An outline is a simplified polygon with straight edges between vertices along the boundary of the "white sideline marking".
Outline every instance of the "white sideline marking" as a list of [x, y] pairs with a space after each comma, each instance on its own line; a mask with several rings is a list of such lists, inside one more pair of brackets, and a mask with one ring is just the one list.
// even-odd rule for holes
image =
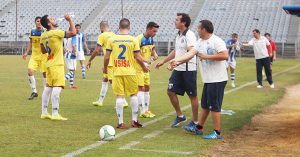
[[131, 142], [119, 148], [120, 150], [124, 150], [131, 149], [131, 147], [136, 145], [140, 143], [140, 141], [131, 141]]
[[[96, 143], [86, 146], [75, 151], [69, 153], [63, 156], [64, 157], [72, 157], [83, 153], [94, 148], [102, 145], [103, 144], [108, 143], [105, 141], [97, 141]], [[171, 112], [148, 122], [144, 123], [144, 126], [147, 126], [162, 120], [167, 118], [169, 116], [175, 114], [175, 111], [174, 111], [172, 112]], [[257, 83], [256, 81], [251, 81], [253, 82], [249, 82], [242, 85], [233, 89], [231, 89], [227, 91], [224, 92], [224, 94], [228, 94], [232, 92], [236, 91], [250, 85]], [[129, 134], [136, 131], [138, 129], [136, 128], [131, 128], [118, 134], [115, 138], [116, 139], [128, 134]], [[275, 74], [272, 76], [276, 76], [286, 72], [294, 69], [300, 66], [300, 64], [299, 64], [295, 66], [282, 71]], [[190, 104], [183, 107], [182, 106], [182, 111], [186, 110], [186, 109], [190, 108]]]
[[142, 142], [138, 141], [131, 141], [131, 142], [119, 148], [121, 150], [128, 150], [141, 151], [150, 152], [165, 153], [181, 154], [188, 155], [194, 153], [192, 152], [186, 152], [174, 151], [170, 151], [156, 150], [146, 149], [142, 149], [130, 148]]
[[145, 139], [150, 139], [155, 137], [164, 132], [162, 131], [158, 131], [160, 130], [156, 131], [152, 131], [154, 132], [148, 134], [143, 137]]
[[168, 153], [177, 154], [190, 155], [194, 153], [192, 152], [187, 152], [173, 151], [168, 151], [158, 150], [144, 149], [139, 149], [131, 148], [133, 149], [129, 149], [127, 150], [142, 151], [149, 152], [164, 153]]

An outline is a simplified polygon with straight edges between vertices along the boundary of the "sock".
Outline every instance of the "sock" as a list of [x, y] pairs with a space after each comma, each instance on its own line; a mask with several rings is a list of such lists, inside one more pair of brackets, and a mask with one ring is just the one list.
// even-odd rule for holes
[[70, 80], [73, 76], [74, 72], [73, 74], [73, 71], [69, 71], [65, 76], [65, 77], [66, 80]]
[[136, 96], [132, 96], [131, 95], [130, 100], [132, 111], [132, 119], [133, 121], [137, 121], [138, 113], [138, 97]]
[[123, 110], [124, 98], [117, 98], [116, 101], [116, 111], [119, 123], [118, 124], [124, 123], [123, 118]]
[[219, 130], [214, 130], [217, 134], [218, 135], [222, 134], [221, 133], [221, 131]]
[[149, 111], [150, 99], [150, 93], [148, 92], [144, 92], [145, 94], [145, 101], [146, 111]]
[[48, 114], [48, 106], [50, 98], [51, 92], [52, 92], [52, 88], [50, 87], [45, 87], [42, 95], [42, 114]]
[[235, 78], [235, 73], [231, 73], [230, 78], [231, 76], [231, 82], [234, 82]]
[[82, 76], [85, 76], [85, 69], [84, 65], [81, 66]]
[[184, 116], [185, 115], [181, 115], [177, 117], [183, 118]]
[[28, 76], [29, 78], [30, 88], [31, 86], [32, 92], [37, 93], [36, 86], [36, 82], [34, 76], [32, 75], [33, 76]]
[[58, 113], [59, 107], [59, 103], [60, 93], [62, 89], [61, 87], [53, 87], [51, 99], [52, 103], [52, 116], [55, 117], [59, 115]]
[[72, 75], [71, 76], [70, 81], [69, 79], [70, 86], [74, 86], [74, 76], [75, 76], [73, 71], [70, 71]]
[[97, 101], [100, 101], [98, 102], [102, 104], [105, 98], [108, 88], [108, 82], [106, 82], [102, 81], [102, 85], [101, 90], [99, 96], [99, 100]]
[[43, 77], [43, 83], [45, 89], [46, 87], [46, 78]]
[[194, 122], [196, 121], [193, 121], [194, 124], [198, 125], [198, 121]]
[[141, 114], [144, 114], [146, 112], [145, 99], [145, 95], [143, 91], [139, 91], [137, 95], [138, 101], [138, 106], [140, 106]]

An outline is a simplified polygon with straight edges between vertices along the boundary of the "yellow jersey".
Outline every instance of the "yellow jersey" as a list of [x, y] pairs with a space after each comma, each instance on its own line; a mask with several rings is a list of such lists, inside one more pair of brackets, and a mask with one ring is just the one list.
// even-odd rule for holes
[[[106, 49], [107, 45], [108, 38], [109, 40], [112, 36], [116, 35], [112, 32], [104, 32], [100, 34], [98, 38], [97, 45], [102, 47], [102, 50], [105, 56], [106, 53]], [[113, 62], [111, 57], [108, 65], [109, 66], [113, 66], [112, 62]]]
[[[154, 41], [152, 37], [147, 38], [147, 37], [144, 36], [144, 34], [141, 34], [137, 36], [138, 44], [139, 42], [141, 53], [141, 57], [142, 55], [143, 60], [149, 61], [151, 58], [153, 48], [155, 48]], [[142, 69], [138, 63], [136, 63], [136, 67], [135, 65], [137, 71], [142, 71]]]
[[113, 66], [114, 76], [134, 75], [136, 75], [136, 71], [134, 67], [135, 62], [134, 53], [138, 53], [140, 52], [140, 48], [138, 42], [136, 38], [130, 35], [115, 35], [108, 40], [106, 49], [108, 50], [106, 51], [111, 51], [111, 53], [110, 57], [111, 57], [113, 62]]
[[58, 30], [52, 30], [44, 32], [41, 36], [41, 40], [40, 42], [45, 48], [48, 54], [48, 58], [46, 63], [46, 67], [58, 66], [59, 65], [64, 65], [63, 52], [63, 41], [66, 32], [62, 30], [56, 29]]
[[32, 47], [32, 53], [31, 57], [35, 60], [43, 60], [43, 57], [47, 57], [47, 54], [43, 54], [40, 47], [40, 38], [43, 32], [47, 31], [44, 29], [39, 30], [35, 28], [34, 28], [30, 31], [29, 38], [31, 39]]

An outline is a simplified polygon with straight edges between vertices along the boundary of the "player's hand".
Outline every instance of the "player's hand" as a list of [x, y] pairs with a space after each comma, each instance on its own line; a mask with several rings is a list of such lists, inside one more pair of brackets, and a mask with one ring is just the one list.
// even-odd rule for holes
[[71, 21], [72, 20], [71, 16], [67, 13], [66, 14], [65, 12], [64, 17], [67, 21]]
[[86, 65], [87, 69], [90, 69], [91, 65], [91, 62], [89, 60], [88, 63]]
[[171, 71], [176, 67], [178, 66], [178, 62], [177, 61], [173, 59], [173, 60], [170, 61], [168, 66], [167, 69]]
[[88, 48], [86, 52], [88, 56], [91, 52], [90, 49], [89, 50]]
[[150, 71], [150, 70], [148, 66], [144, 66], [142, 67], [144, 72], [145, 73], [151, 72]]
[[202, 53], [198, 53], [197, 55], [200, 59], [201, 60], [207, 60], [209, 56], [206, 54]]
[[159, 69], [163, 64], [164, 66], [164, 61], [161, 61], [157, 63], [155, 67], [157, 69]]
[[22, 57], [25, 61], [28, 54], [26, 51], [22, 56]]
[[273, 59], [274, 62], [276, 60], [276, 56], [274, 56]]

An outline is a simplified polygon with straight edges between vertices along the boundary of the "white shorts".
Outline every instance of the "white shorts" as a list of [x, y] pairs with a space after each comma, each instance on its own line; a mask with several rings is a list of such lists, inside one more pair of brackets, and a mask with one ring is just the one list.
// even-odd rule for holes
[[68, 70], [76, 70], [77, 62], [77, 60], [75, 59], [65, 59], [65, 60]]
[[77, 57], [76, 55], [77, 60], [85, 60], [85, 57], [84, 52], [77, 52]]
[[226, 64], [226, 68], [230, 67], [229, 66], [234, 69], [236, 68], [236, 61], [230, 62], [227, 61]]

